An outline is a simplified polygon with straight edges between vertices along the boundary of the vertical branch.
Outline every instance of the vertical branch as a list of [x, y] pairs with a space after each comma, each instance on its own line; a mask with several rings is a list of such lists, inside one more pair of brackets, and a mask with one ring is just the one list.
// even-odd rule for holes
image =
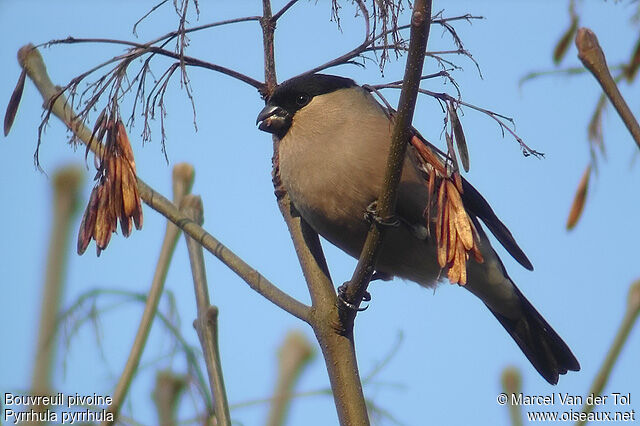
[[[273, 181], [280, 211], [290, 233], [311, 297], [313, 307], [307, 320], [312, 327], [322, 350], [329, 376], [340, 423], [344, 425], [360, 425], [369, 423], [364, 395], [359, 377], [352, 333], [344, 333], [340, 331], [335, 291], [321, 247], [318, 235], [298, 216], [293, 216], [293, 207], [288, 196], [280, 185], [278, 162], [278, 144], [274, 137], [273, 174]], [[276, 86], [274, 50], [274, 34], [275, 24], [272, 18], [270, 0], [263, 0], [263, 16], [261, 20], [263, 35], [265, 62], [265, 80], [267, 89], [263, 96], [268, 96]]]
[[[309, 288], [314, 307], [321, 299], [329, 305], [335, 302], [335, 293], [326, 261], [320, 243], [318, 235], [298, 216], [293, 215], [294, 208], [288, 196], [281, 185], [279, 173], [278, 141], [273, 137], [272, 178], [279, 209], [288, 228], [306, 281]], [[266, 97], [273, 91], [277, 84], [275, 65], [274, 40], [275, 34], [275, 23], [271, 10], [270, 0], [263, 0], [263, 16], [260, 21], [263, 33], [265, 82], [266, 92], [261, 94]]]
[[[127, 361], [114, 391], [112, 402], [108, 409], [113, 417], [106, 416], [101, 426], [110, 426], [117, 421], [118, 415], [140, 361], [158, 306], [164, 287], [165, 280], [177, 241], [181, 230], [168, 220], [165, 234], [156, 268], [140, 323]], [[174, 167], [173, 176], [173, 195], [175, 203], [179, 203], [184, 196], [189, 193], [193, 183], [194, 173], [193, 167], [187, 164], [179, 164]], [[110, 417], [112, 421], [105, 420]]]
[[[402, 88], [392, 136], [391, 146], [384, 178], [382, 191], [377, 203], [376, 216], [384, 220], [394, 215], [397, 195], [397, 188], [401, 177], [403, 164], [408, 143], [410, 139], [411, 125], [419, 88], [430, 27], [431, 13], [431, 0], [417, 0], [414, 4], [411, 20], [410, 42]], [[365, 293], [381, 250], [385, 227], [373, 222], [370, 228], [356, 268], [344, 294], [346, 302], [356, 307], [360, 304]], [[341, 306], [341, 316], [345, 324], [351, 324], [355, 318], [357, 310]]]
[[156, 376], [156, 384], [153, 393], [153, 400], [156, 406], [156, 410], [158, 414], [158, 425], [163, 426], [173, 426], [177, 424], [176, 413], [179, 399], [187, 384], [185, 377], [176, 375], [170, 371], [159, 371]]
[[503, 370], [502, 379], [502, 385], [504, 394], [506, 394], [507, 400], [506, 404], [508, 407], [512, 426], [523, 426], [522, 410], [520, 405], [511, 403], [512, 395], [519, 394], [522, 390], [522, 377], [518, 369], [514, 367], [508, 367]]
[[278, 353], [278, 375], [277, 382], [272, 401], [267, 423], [268, 426], [279, 426], [284, 425], [286, 416], [292, 397], [295, 384], [305, 367], [312, 359], [314, 354], [313, 349], [303, 334], [299, 332], [294, 331], [288, 333]]
[[[218, 345], [218, 329], [217, 325], [218, 315], [218, 308], [211, 305], [208, 292], [202, 245], [191, 237], [185, 236], [188, 250], [193, 278], [197, 309], [197, 317], [194, 323], [202, 348], [209, 378], [210, 387], [213, 395], [216, 421], [216, 425], [230, 426], [231, 422]], [[201, 198], [191, 195], [184, 198], [181, 207], [188, 217], [202, 226], [203, 220], [203, 208]]]
[[[601, 395], [619, 355], [640, 313], [640, 279], [631, 285], [628, 295], [627, 304], [627, 308], [621, 324], [604, 361], [590, 388], [588, 395]], [[581, 410], [585, 414], [580, 417], [586, 420], [576, 422], [576, 426], [581, 426], [585, 424], [589, 413], [593, 411], [594, 406], [586, 403]]]
[[[71, 225], [78, 206], [79, 193], [83, 179], [83, 171], [78, 167], [70, 166], [57, 171], [53, 178], [53, 218], [42, 297], [37, 345], [31, 388], [31, 392], [36, 395], [46, 395], [52, 392], [51, 385], [51, 375], [55, 354], [55, 341], [56, 327], [58, 323], [56, 319], [62, 298], [64, 282], [64, 271], [69, 252], [68, 245], [71, 234]], [[39, 411], [46, 410], [45, 406], [32, 407]]]
[[[405, 76], [395, 123], [383, 188], [378, 204], [378, 216], [383, 218], [393, 215], [395, 208], [396, 189], [399, 182], [417, 96], [430, 26], [431, 12], [431, 0], [417, 0], [414, 4], [411, 21], [410, 45], [405, 72]], [[330, 316], [318, 327], [313, 327], [324, 355], [341, 424], [369, 424], [368, 416], [358, 372], [353, 339], [353, 327], [356, 311], [340, 304], [338, 322], [341, 332], [337, 333], [334, 325], [335, 317]], [[350, 305], [359, 305], [364, 295], [380, 251], [382, 228], [373, 223], [370, 229], [357, 266], [343, 296]]]

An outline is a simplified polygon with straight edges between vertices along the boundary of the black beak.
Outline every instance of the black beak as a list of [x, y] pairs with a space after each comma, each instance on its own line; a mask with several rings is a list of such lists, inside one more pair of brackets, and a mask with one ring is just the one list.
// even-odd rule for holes
[[257, 116], [256, 124], [260, 123], [258, 127], [261, 130], [267, 132], [272, 133], [281, 138], [288, 130], [291, 124], [291, 119], [287, 111], [280, 107], [271, 105], [266, 105]]

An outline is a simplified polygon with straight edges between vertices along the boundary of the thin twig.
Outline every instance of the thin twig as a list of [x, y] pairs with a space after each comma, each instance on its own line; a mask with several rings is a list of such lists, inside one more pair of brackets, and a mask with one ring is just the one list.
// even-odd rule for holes
[[[264, 84], [246, 75], [234, 70], [193, 57], [174, 52], [157, 46], [152, 46], [145, 43], [140, 43], [124, 40], [97, 38], [80, 38], [68, 37], [64, 39], [54, 40], [41, 44], [48, 46], [59, 44], [77, 44], [81, 43], [112, 44], [122, 44], [133, 48], [128, 52], [110, 59], [82, 74], [80, 78], [76, 78], [72, 81], [78, 82], [97, 70], [111, 63], [124, 60], [130, 60], [135, 59], [147, 53], [153, 53], [183, 61], [184, 65], [204, 68], [224, 74], [248, 84], [259, 90], [263, 90]], [[33, 48], [41, 46], [39, 45]]]
[[[503, 120], [509, 121], [514, 126], [514, 121], [512, 118], [478, 106], [469, 103], [443, 92], [435, 92], [419, 88], [418, 92], [446, 102], [452, 102], [475, 110], [487, 115], [497, 122], [504, 136], [505, 129], [519, 144], [522, 150], [524, 156], [529, 156], [531, 155], [537, 158], [542, 158], [545, 154], [529, 147], [519, 135], [506, 124]], [[387, 88], [396, 89], [402, 89], [402, 84], [380, 84], [370, 86], [375, 89], [383, 89]]]
[[365, 25], [365, 36], [364, 40], [360, 45], [339, 57], [327, 62], [299, 75], [303, 75], [312, 74], [331, 67], [351, 62], [355, 58], [361, 55], [373, 41], [370, 31], [370, 19], [368, 10], [363, 0], [355, 0], [355, 2], [358, 6], [361, 12]]
[[169, 1], [170, 0], [162, 0], [162, 1], [154, 6], [140, 18], [136, 22], [133, 26], [132, 31], [132, 32], [136, 37], [137, 35], [137, 26], [144, 20], [163, 5]]
[[283, 6], [281, 10], [274, 14], [271, 18], [272, 21], [275, 22], [294, 5], [300, 0], [291, 0], [284, 6]]
[[[197, 310], [197, 317], [194, 323], [203, 352], [205, 363], [207, 368], [210, 386], [214, 401], [216, 425], [230, 426], [231, 422], [218, 345], [218, 308], [210, 304], [202, 246], [197, 241], [185, 235], [193, 278]], [[183, 212], [195, 222], [202, 225], [203, 221], [203, 208], [201, 198], [191, 195], [184, 198], [180, 205]]]

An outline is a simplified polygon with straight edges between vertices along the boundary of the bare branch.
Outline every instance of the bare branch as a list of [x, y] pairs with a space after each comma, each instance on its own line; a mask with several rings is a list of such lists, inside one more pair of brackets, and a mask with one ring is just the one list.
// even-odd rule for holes
[[578, 30], [575, 42], [579, 51], [578, 56], [587, 69], [592, 73], [601, 86], [623, 121], [637, 145], [640, 149], [640, 126], [621, 94], [608, 68], [604, 54], [598, 42], [596, 35], [589, 29], [583, 27]]
[[[197, 309], [197, 317], [194, 323], [203, 352], [209, 378], [209, 383], [213, 396], [215, 407], [216, 424], [227, 426], [231, 426], [231, 420], [224, 381], [218, 343], [218, 308], [210, 303], [202, 246], [196, 241], [185, 235], [187, 244], [194, 285]], [[204, 219], [202, 201], [199, 196], [187, 195], [180, 204], [181, 210], [201, 226]]]
[[271, 21], [275, 22], [294, 5], [300, 0], [290, 0], [283, 8], [271, 17]]
[[164, 56], [184, 61], [184, 65], [198, 67], [207, 69], [221, 73], [237, 79], [254, 87], [259, 90], [263, 89], [265, 84], [234, 70], [196, 58], [185, 55], [182, 56], [178, 53], [167, 50], [160, 47], [123, 40], [98, 38], [77, 38], [69, 37], [65, 39], [53, 40], [38, 46], [49, 46], [59, 44], [94, 43], [121, 44], [129, 46], [133, 48], [128, 53], [117, 56], [101, 64], [82, 74], [74, 79], [79, 81], [100, 68], [108, 64], [126, 59], [131, 60], [135, 59], [147, 53], [155, 53]]
[[[47, 260], [42, 292], [41, 308], [38, 312], [39, 318], [38, 333], [30, 392], [35, 395], [44, 395], [53, 393], [52, 383], [52, 373], [58, 345], [57, 332], [58, 323], [57, 318], [60, 313], [60, 309], [65, 282], [65, 270], [68, 263], [68, 245], [71, 234], [71, 230], [78, 208], [84, 175], [83, 170], [77, 166], [67, 166], [56, 171], [52, 179], [53, 193], [53, 216], [50, 240], [47, 255]], [[39, 404], [32, 407], [41, 415], [45, 415], [48, 406]]]
[[[620, 325], [604, 360], [591, 386], [587, 395], [592, 395], [596, 396], [601, 394], [606, 385], [612, 370], [624, 345], [627, 341], [630, 333], [640, 314], [640, 279], [630, 285], [627, 300], [627, 307]], [[576, 426], [584, 426], [589, 414], [595, 409], [593, 404], [585, 403], [582, 408], [580, 419], [585, 419], [576, 422]]]
[[[524, 142], [522, 138], [517, 135], [503, 120], [510, 122], [512, 126], [514, 123], [514, 119], [484, 108], [465, 102], [446, 93], [440, 92], [435, 92], [424, 89], [419, 89], [418, 92], [435, 98], [440, 101], [451, 102], [468, 107], [487, 115], [497, 122], [504, 136], [505, 129], [519, 144], [522, 150], [524, 156], [528, 156], [532, 155], [537, 158], [544, 157], [544, 153], [538, 151], [531, 148]], [[401, 89], [403, 85], [397, 84], [381, 84], [370, 86], [376, 89], [384, 89], [386, 88]]]
[[[383, 220], [394, 216], [399, 181], [407, 147], [410, 138], [411, 124], [419, 89], [431, 20], [431, 1], [425, 0], [419, 0], [415, 2], [411, 18], [411, 26], [410, 46], [405, 71], [404, 82], [400, 96], [398, 112], [394, 119], [394, 127], [389, 156], [384, 179], [383, 188], [377, 203], [375, 215]], [[381, 250], [381, 244], [385, 229], [379, 224], [374, 222], [371, 226], [359, 258], [357, 266], [351, 279], [344, 289], [343, 296], [346, 304], [340, 306], [340, 314], [342, 322], [349, 330], [352, 326], [357, 311], [346, 306], [359, 307], [372, 275]]]
[[[382, 70], [388, 58], [388, 50], [393, 49], [396, 53], [407, 50], [405, 40], [400, 36], [400, 32], [410, 28], [410, 24], [398, 26], [397, 21], [399, 11], [398, 6], [386, 5], [388, 9], [376, 7], [377, 2], [373, 2], [373, 15], [371, 15], [363, 1], [355, 0], [365, 22], [365, 39], [360, 45], [348, 52], [334, 59], [301, 74], [304, 75], [318, 72], [331, 67], [347, 64], [363, 65], [355, 59], [359, 58], [364, 60], [369, 58], [363, 57], [363, 53], [370, 51], [374, 52], [383, 51], [382, 56], [377, 60]], [[472, 56], [463, 46], [461, 41], [450, 22], [462, 20], [469, 22], [476, 19], [485, 19], [481, 17], [468, 14], [447, 18], [439, 18], [440, 12], [432, 17], [431, 23], [441, 25], [452, 35], [457, 48], [450, 53], [458, 53], [466, 56], [473, 61], [480, 75], [482, 75], [478, 64]], [[450, 62], [437, 57], [438, 61], [454, 67], [459, 68]], [[382, 27], [378, 33], [378, 22], [381, 22]], [[389, 35], [393, 41], [389, 43]], [[385, 5], [385, 1], [379, 3]]]
[[[282, 291], [201, 227], [182, 214], [175, 205], [138, 178], [137, 182], [140, 195], [145, 203], [175, 224], [191, 237], [200, 242], [203, 246], [247, 283], [250, 287], [287, 312], [308, 323], [310, 315], [310, 308]], [[99, 156], [102, 151], [102, 145], [90, 143], [92, 133], [87, 127], [75, 120], [76, 115], [47, 75], [45, 65], [38, 51], [31, 45], [21, 48], [18, 55], [20, 64], [26, 70], [29, 77], [34, 83], [43, 97], [45, 105], [49, 105], [50, 112], [57, 116], [83, 143], [91, 145], [91, 150]]]
[[338, 65], [348, 63], [353, 59], [361, 55], [373, 41], [370, 31], [370, 18], [368, 10], [363, 0], [355, 0], [362, 14], [365, 25], [365, 37], [362, 43], [354, 49], [337, 58], [303, 73], [301, 75], [311, 74]]
[[163, 5], [169, 1], [170, 0], [162, 0], [161, 2], [156, 5], [155, 5], [137, 21], [134, 25], [132, 29], [132, 33], [136, 36], [137, 36], [137, 26], [144, 20]]
[[[113, 393], [113, 402], [108, 409], [113, 415], [113, 422], [104, 421], [103, 426], [111, 425], [118, 420], [119, 413], [134, 375], [137, 370], [154, 318], [158, 310], [159, 301], [164, 289], [166, 277], [180, 233], [180, 229], [168, 221], [165, 233], [154, 275], [145, 303], [145, 308], [141, 317], [137, 332], [126, 363]], [[173, 174], [174, 202], [179, 204], [183, 197], [190, 192], [194, 175], [193, 168], [188, 165], [176, 165]]]

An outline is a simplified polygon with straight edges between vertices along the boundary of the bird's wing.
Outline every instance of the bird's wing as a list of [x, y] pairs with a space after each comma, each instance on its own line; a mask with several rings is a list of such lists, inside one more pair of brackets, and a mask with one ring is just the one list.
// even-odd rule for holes
[[[462, 187], [461, 196], [464, 207], [469, 215], [481, 219], [487, 227], [513, 258], [528, 270], [533, 270], [532, 264], [517, 243], [509, 230], [497, 216], [485, 198], [465, 179], [461, 177]], [[399, 188], [398, 213], [409, 221], [415, 223], [417, 213], [422, 214], [422, 210], [414, 205], [419, 204], [423, 209], [426, 204], [424, 200], [428, 201], [428, 191], [424, 190], [425, 185], [424, 181], [425, 173], [420, 166], [419, 155], [415, 147], [410, 145], [408, 159], [406, 167], [413, 168], [422, 179], [423, 195], [415, 196], [416, 188], [415, 179], [405, 180], [406, 170], [403, 175], [403, 182]], [[441, 162], [442, 167], [445, 168], [445, 163], [440, 152], [414, 129], [415, 135], [433, 155], [434, 159]], [[402, 196], [410, 192], [414, 192], [414, 196]]]

